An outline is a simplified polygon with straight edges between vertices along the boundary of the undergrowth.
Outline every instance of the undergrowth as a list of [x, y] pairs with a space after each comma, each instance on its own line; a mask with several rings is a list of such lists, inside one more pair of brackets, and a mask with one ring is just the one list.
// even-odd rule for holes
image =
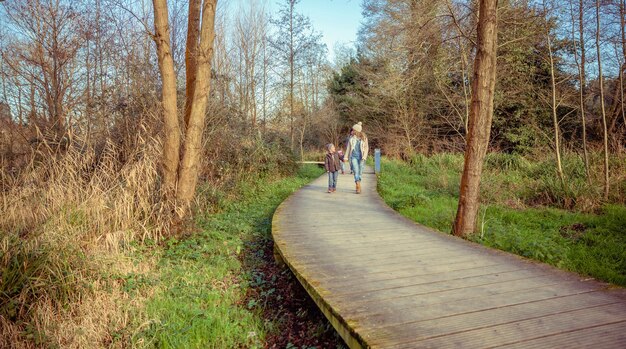
[[[567, 189], [563, 190], [550, 164], [552, 160], [532, 161], [516, 155], [500, 154], [489, 154], [486, 160], [481, 185], [481, 206], [476, 232], [470, 239], [485, 245], [511, 252], [622, 286], [626, 286], [626, 207], [624, 203], [624, 189], [626, 183], [624, 159], [612, 158], [614, 173], [612, 185], [611, 203], [601, 202], [601, 185], [589, 185], [575, 157], [565, 157], [566, 173], [572, 182]], [[431, 157], [417, 156], [407, 163], [401, 161], [384, 159], [377, 189], [387, 204], [407, 217], [425, 225], [446, 233], [450, 233], [458, 202], [460, 176], [463, 160], [462, 155], [452, 154], [439, 154]]]

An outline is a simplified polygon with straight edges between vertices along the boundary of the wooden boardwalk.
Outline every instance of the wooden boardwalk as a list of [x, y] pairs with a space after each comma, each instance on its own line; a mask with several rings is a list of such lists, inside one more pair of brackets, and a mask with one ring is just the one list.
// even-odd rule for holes
[[506, 253], [489, 249], [418, 225], [399, 215], [385, 205], [375, 191], [376, 179], [370, 169], [363, 179], [363, 194], [355, 195], [352, 175], [340, 175], [337, 193], [326, 194], [327, 176], [323, 176], [294, 194], [279, 207], [273, 219], [273, 231], [276, 255], [288, 265], [350, 348], [370, 347], [377, 348], [626, 348], [626, 290], [565, 272]]

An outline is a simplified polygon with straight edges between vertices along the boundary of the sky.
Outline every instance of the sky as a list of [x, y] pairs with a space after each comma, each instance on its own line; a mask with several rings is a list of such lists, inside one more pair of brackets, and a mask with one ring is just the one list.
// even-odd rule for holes
[[[338, 43], [352, 45], [357, 39], [357, 32], [359, 28], [362, 17], [361, 12], [361, 0], [301, 0], [296, 6], [296, 11], [310, 18], [312, 24], [315, 30], [322, 33], [324, 42], [329, 50], [329, 57], [332, 61], [335, 44]], [[278, 10], [280, 6], [286, 0], [276, 0], [271, 2], [270, 12], [274, 13]]]

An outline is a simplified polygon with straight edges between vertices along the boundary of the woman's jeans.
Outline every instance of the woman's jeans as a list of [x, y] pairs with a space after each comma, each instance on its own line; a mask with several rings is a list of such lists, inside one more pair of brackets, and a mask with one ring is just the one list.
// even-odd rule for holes
[[361, 177], [363, 171], [364, 165], [364, 161], [360, 159], [352, 157], [350, 159], [350, 163], [354, 173], [354, 176], [355, 182], [360, 182], [362, 178]]
[[334, 171], [336, 172], [328, 172], [328, 187], [331, 188], [336, 188], [338, 175], [339, 175], [339, 171]]

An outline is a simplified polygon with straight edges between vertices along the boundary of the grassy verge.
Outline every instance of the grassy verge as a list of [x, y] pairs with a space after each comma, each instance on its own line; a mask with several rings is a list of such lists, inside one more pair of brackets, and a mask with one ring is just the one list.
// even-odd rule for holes
[[[299, 286], [289, 271], [275, 265], [271, 251], [271, 218], [276, 207], [290, 194], [304, 184], [322, 173], [317, 167], [303, 167], [296, 176], [281, 179], [269, 178], [243, 183], [232, 197], [219, 199], [215, 212], [198, 215], [197, 223], [198, 231], [185, 238], [168, 240], [163, 248], [152, 251], [161, 255], [157, 273], [150, 278], [141, 280], [148, 288], [150, 284], [156, 285], [156, 291], [145, 306], [146, 320], [133, 339], [133, 345], [166, 348], [259, 348], [278, 343], [282, 347], [306, 347], [340, 341], [320, 314], [316, 314], [305, 293], [296, 294]], [[310, 329], [302, 333], [293, 330], [293, 320], [302, 322], [301, 327]]]
[[[548, 263], [560, 268], [576, 272], [626, 287], [626, 208], [617, 196], [614, 204], [596, 204], [589, 213], [546, 206], [548, 202], [558, 205], [569, 200], [576, 202], [590, 202], [586, 193], [566, 199], [568, 192], [560, 193], [552, 187], [548, 174], [541, 178], [538, 173], [548, 173], [547, 165], [539, 163], [534, 164], [522, 158], [511, 157], [502, 161], [501, 157], [493, 156], [486, 162], [481, 195], [483, 203], [479, 216], [478, 231], [470, 239], [482, 244]], [[385, 202], [403, 215], [420, 223], [446, 233], [450, 231], [456, 211], [461, 168], [463, 159], [460, 155], [442, 154], [428, 158], [420, 156], [408, 163], [384, 159], [382, 173], [379, 178], [378, 189]], [[625, 182], [615, 183], [618, 195]], [[538, 198], [550, 198], [539, 202]]]

